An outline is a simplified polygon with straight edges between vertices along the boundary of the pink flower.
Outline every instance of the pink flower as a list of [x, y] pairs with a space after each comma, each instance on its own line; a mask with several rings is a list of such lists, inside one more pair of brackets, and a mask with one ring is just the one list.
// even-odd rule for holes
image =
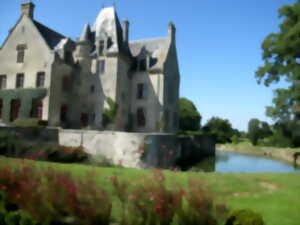
[[22, 136], [23, 135], [19, 132], [17, 132], [14, 134], [18, 137]]

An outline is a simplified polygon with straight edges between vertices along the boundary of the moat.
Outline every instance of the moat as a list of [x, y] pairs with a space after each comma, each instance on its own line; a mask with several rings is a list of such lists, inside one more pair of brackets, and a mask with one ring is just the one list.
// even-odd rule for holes
[[284, 163], [280, 161], [264, 157], [256, 156], [251, 156], [243, 154], [238, 153], [228, 152], [216, 151], [216, 157], [209, 158], [200, 162], [201, 163], [197, 164], [196, 170], [200, 171], [209, 172], [225, 172], [223, 173], [230, 172], [245, 172], [249, 173], [266, 172], [281, 173], [300, 172], [300, 164], [296, 169], [294, 166]]

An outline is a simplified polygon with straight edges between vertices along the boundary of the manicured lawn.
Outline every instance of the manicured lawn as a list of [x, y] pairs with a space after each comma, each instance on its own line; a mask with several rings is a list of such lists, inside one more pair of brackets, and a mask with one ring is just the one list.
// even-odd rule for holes
[[[181, 172], [164, 171], [167, 178], [167, 183], [169, 186], [181, 184], [186, 186], [190, 179], [199, 179], [206, 182], [214, 193], [216, 201], [228, 204], [230, 208], [249, 208], [260, 212], [265, 220], [267, 225], [300, 225], [300, 174], [294, 173], [283, 174], [263, 173], [203, 173]], [[144, 170], [117, 168], [109, 168], [95, 167], [73, 164], [65, 164], [41, 162], [32, 162], [38, 167], [46, 169], [49, 166], [57, 169], [71, 172], [77, 179], [84, 179], [85, 176], [94, 176], [98, 183], [109, 191], [113, 188], [107, 180], [108, 177], [116, 175], [123, 179], [129, 179], [132, 185], [140, 180], [140, 177], [149, 174], [151, 170]], [[18, 165], [21, 161], [16, 159], [0, 158], [0, 166], [5, 166], [8, 164]]]

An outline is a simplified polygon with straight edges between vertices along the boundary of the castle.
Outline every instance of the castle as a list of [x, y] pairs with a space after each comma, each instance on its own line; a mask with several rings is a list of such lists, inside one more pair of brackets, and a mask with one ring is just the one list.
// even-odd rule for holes
[[134, 41], [129, 41], [129, 22], [125, 21], [121, 24], [114, 7], [102, 8], [93, 26], [85, 25], [78, 40], [74, 41], [34, 20], [34, 4], [30, 2], [21, 4], [21, 15], [14, 27], [10, 31], [0, 50], [0, 118], [4, 123], [9, 123], [19, 118], [34, 118], [47, 121], [49, 127], [59, 127], [77, 129], [84, 128], [100, 130], [111, 130], [141, 132], [160, 132], [175, 133], [178, 128], [178, 113], [180, 77], [177, 58], [175, 38], [176, 29], [173, 23], [169, 24], [167, 37]]

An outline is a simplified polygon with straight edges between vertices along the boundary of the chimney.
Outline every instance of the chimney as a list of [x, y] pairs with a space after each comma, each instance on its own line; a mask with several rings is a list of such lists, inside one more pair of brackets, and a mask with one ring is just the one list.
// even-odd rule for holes
[[123, 21], [123, 41], [126, 43], [128, 43], [129, 39], [129, 22], [130, 21], [127, 20]]
[[32, 19], [33, 19], [34, 15], [34, 10], [35, 6], [32, 2], [28, 2], [26, 3], [22, 3], [21, 6], [21, 11], [22, 15], [24, 15]]
[[171, 22], [170, 22], [168, 26], [168, 34], [169, 38], [173, 41], [175, 41], [176, 32], [176, 28], [174, 24]]

